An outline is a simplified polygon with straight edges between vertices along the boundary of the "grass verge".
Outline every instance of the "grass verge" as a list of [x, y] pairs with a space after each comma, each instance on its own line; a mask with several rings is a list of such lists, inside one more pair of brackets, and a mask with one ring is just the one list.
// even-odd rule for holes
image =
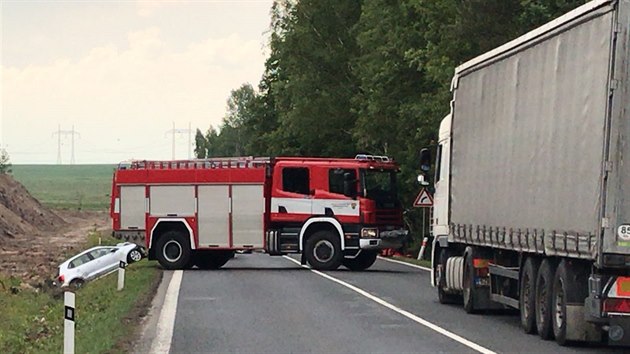
[[429, 268], [431, 267], [431, 261], [422, 259], [423, 260], [417, 260], [417, 259], [399, 256], [393, 256], [392, 259], [398, 260], [404, 262], [421, 266]]
[[[131, 339], [137, 334], [138, 324], [154, 295], [161, 279], [161, 272], [152, 261], [143, 260], [126, 268], [125, 290], [117, 292], [117, 277], [115, 273], [89, 283], [84, 287], [76, 291], [76, 333], [75, 352], [80, 353], [128, 352]], [[32, 290], [26, 287], [16, 278], [0, 279], [0, 308], [4, 312], [0, 324], [0, 353], [44, 353], [61, 352], [63, 347], [63, 292], [56, 288]]]

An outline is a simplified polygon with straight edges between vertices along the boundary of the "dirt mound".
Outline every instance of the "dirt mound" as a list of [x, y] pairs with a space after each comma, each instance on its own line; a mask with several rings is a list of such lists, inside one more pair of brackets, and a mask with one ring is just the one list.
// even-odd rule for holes
[[5, 174], [0, 174], [0, 244], [4, 243], [2, 239], [33, 235], [43, 231], [52, 231], [58, 229], [65, 224], [64, 220], [47, 208], [41, 205], [41, 203], [31, 196], [24, 186], [15, 180], [12, 176]]

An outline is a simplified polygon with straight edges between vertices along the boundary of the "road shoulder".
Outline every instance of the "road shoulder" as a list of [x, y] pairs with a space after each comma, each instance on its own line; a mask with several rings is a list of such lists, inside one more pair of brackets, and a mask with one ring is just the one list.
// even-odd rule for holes
[[133, 346], [132, 351], [134, 353], [150, 353], [154, 342], [156, 340], [158, 324], [161, 312], [169, 285], [174, 272], [170, 271], [163, 271], [161, 282], [153, 299], [149, 308], [147, 316], [143, 318], [142, 322], [140, 324], [141, 328], [140, 335]]

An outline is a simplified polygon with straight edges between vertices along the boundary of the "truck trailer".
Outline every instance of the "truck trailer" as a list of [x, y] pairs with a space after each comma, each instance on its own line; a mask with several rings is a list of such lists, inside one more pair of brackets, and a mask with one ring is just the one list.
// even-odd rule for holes
[[[554, 338], [561, 345], [578, 341], [606, 341], [611, 345], [629, 345], [630, 339], [630, 0], [595, 0], [582, 6], [508, 43], [471, 60], [456, 68], [451, 87], [452, 97], [450, 114], [441, 122], [435, 160], [432, 266], [432, 280], [441, 303], [462, 303], [466, 312], [471, 313], [508, 307], [518, 309], [524, 331], [548, 339]], [[428, 171], [432, 153], [425, 149], [421, 155], [421, 170]], [[419, 182], [427, 184], [422, 174]]]
[[140, 244], [147, 249], [149, 259], [156, 259], [165, 269], [184, 269], [196, 266], [203, 269], [221, 268], [238, 250], [265, 252], [273, 256], [301, 252], [303, 261], [316, 269], [331, 270], [343, 265], [351, 270], [363, 270], [373, 265], [380, 249], [401, 247], [407, 236], [407, 231], [403, 229], [402, 209], [397, 197], [396, 178], [399, 168], [395, 162], [384, 156], [358, 155], [354, 158], [315, 158], [299, 157], [257, 158], [249, 157], [175, 161], [133, 161], [121, 163], [114, 172], [111, 199], [111, 213], [114, 237]]

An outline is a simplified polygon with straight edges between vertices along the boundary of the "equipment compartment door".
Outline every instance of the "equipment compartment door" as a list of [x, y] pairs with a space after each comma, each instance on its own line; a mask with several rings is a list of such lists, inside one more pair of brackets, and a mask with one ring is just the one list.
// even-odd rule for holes
[[146, 210], [145, 199], [146, 201], [145, 192], [145, 186], [120, 186], [120, 215], [121, 229], [134, 229], [145, 230], [145, 216]]
[[198, 234], [200, 247], [229, 247], [229, 216], [230, 211], [229, 186], [225, 185], [207, 185], [198, 187]]
[[259, 248], [263, 247], [263, 242], [264, 232], [263, 228], [264, 202], [263, 185], [232, 185], [232, 207], [233, 237], [233, 247], [250, 247]]

